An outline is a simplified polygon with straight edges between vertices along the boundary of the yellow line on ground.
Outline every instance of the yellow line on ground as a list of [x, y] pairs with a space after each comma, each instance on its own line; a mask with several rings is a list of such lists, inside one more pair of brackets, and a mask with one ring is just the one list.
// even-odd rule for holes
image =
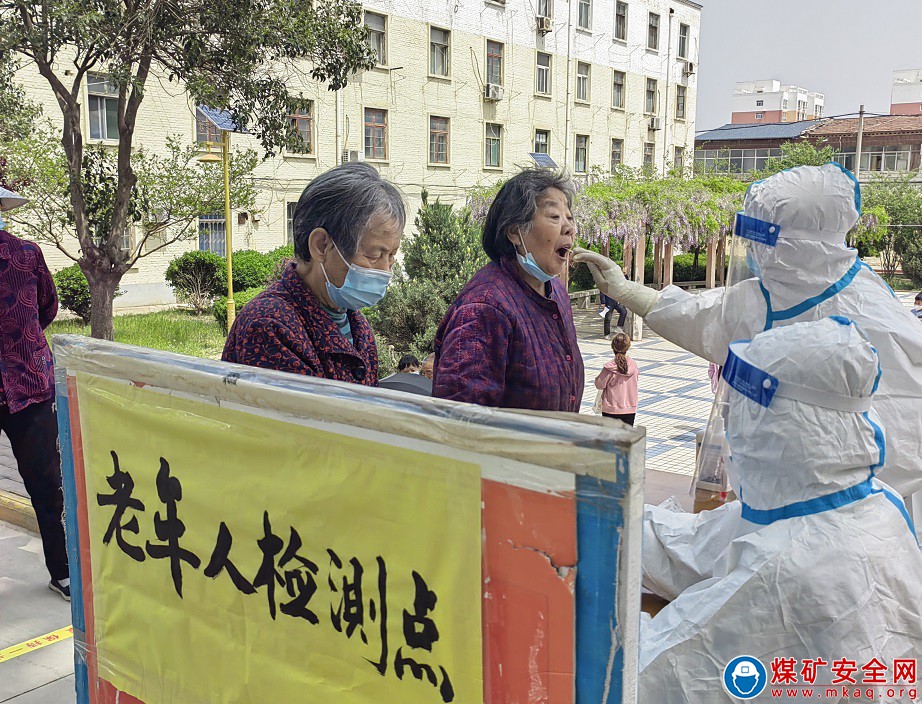
[[0, 663], [37, 650], [52, 644], [58, 642], [72, 638], [73, 634], [73, 626], [68, 626], [19, 644], [0, 650]]

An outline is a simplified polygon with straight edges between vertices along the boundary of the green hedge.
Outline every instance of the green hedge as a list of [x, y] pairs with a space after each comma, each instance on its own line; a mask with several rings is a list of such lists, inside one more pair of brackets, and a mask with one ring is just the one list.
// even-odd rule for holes
[[[694, 254], [683, 254], [675, 255], [673, 261], [673, 282], [702, 282], [706, 280], [706, 253], [701, 253], [699, 257], [697, 272], [694, 272], [693, 261], [694, 263]], [[653, 283], [653, 270], [654, 260], [649, 257], [645, 262], [644, 282], [648, 284]]]
[[274, 263], [269, 255], [253, 250], [241, 250], [233, 253], [233, 289], [235, 293], [254, 288], [265, 286], [273, 269]]
[[91, 299], [89, 287], [86, 277], [77, 263], [57, 272], [53, 276], [58, 295], [60, 305], [78, 316], [85, 325], [90, 323]]
[[184, 253], [171, 261], [165, 273], [165, 277], [179, 301], [190, 304], [196, 311], [205, 312], [215, 297], [227, 291], [226, 259], [212, 252], [193, 250]]
[[[226, 334], [228, 332], [227, 319], [227, 296], [221, 296], [216, 299], [212, 307], [212, 314]], [[240, 313], [244, 306], [265, 289], [264, 286], [247, 289], [239, 292], [235, 292], [234, 297], [236, 315]]]

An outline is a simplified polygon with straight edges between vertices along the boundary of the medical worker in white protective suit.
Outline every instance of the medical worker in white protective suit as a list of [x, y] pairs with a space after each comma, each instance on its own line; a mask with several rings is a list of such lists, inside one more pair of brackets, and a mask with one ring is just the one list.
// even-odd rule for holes
[[[757, 658], [765, 668], [768, 686], [758, 701], [770, 701], [773, 658], [795, 658], [799, 683], [802, 659], [825, 660], [814, 682], [828, 685], [834, 678], [828, 666], [841, 659], [857, 661], [859, 684], [863, 665], [875, 658], [888, 665], [888, 681], [893, 683], [893, 659], [916, 658], [922, 654], [922, 557], [901, 498], [873, 475], [885, 458], [884, 435], [888, 430], [870, 404], [879, 380], [878, 355], [856, 325], [842, 316], [777, 328], [732, 345], [722, 374], [731, 391], [727, 433], [741, 497], [742, 515], [716, 575], [687, 589], [642, 628], [640, 664], [640, 704], [709, 704], [732, 701], [722, 683], [725, 669], [739, 655]], [[727, 676], [754, 675], [753, 669], [739, 666]], [[745, 692], [761, 683], [751, 679], [736, 683]], [[854, 687], [849, 687], [848, 701], [854, 700]], [[911, 701], [905, 696], [882, 701]], [[824, 701], [839, 702], [841, 695]]]
[[[600, 289], [638, 315], [659, 335], [711, 362], [723, 365], [730, 340], [752, 338], [757, 332], [797, 322], [840, 314], [856, 321], [879, 352], [883, 374], [874, 405], [889, 428], [886, 463], [877, 474], [904, 497], [922, 488], [922, 327], [880, 278], [858, 259], [857, 251], [846, 246], [846, 235], [860, 217], [860, 189], [852, 174], [834, 162], [820, 167], [797, 167], [751, 185], [747, 193], [737, 231], [746, 238], [753, 276], [730, 286], [693, 294], [671, 285], [660, 292], [626, 280], [618, 264], [599, 254], [576, 249], [575, 261], [587, 263]], [[739, 520], [740, 503], [734, 502], [703, 514], [674, 513], [663, 507], [644, 507], [644, 586], [669, 599], [696, 582], [711, 575], [716, 557], [722, 553]]]

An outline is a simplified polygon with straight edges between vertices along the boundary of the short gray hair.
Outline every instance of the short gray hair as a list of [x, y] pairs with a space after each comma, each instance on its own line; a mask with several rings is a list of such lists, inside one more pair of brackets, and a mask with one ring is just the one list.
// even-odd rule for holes
[[513, 257], [516, 251], [514, 245], [508, 240], [507, 233], [517, 226], [523, 232], [528, 232], [537, 211], [537, 201], [548, 189], [558, 189], [566, 195], [568, 207], [572, 207], [575, 190], [574, 182], [564, 173], [542, 168], [524, 170], [507, 181], [497, 194], [488, 212], [482, 235], [482, 245], [487, 255], [494, 261]]
[[293, 220], [293, 238], [296, 258], [310, 262], [309, 235], [317, 227], [326, 230], [343, 256], [349, 261], [353, 257], [369, 222], [375, 215], [382, 214], [394, 220], [402, 231], [406, 221], [404, 198], [396, 186], [381, 177], [375, 168], [368, 164], [360, 162], [350, 162], [333, 168], [314, 179], [304, 190], [296, 207]]

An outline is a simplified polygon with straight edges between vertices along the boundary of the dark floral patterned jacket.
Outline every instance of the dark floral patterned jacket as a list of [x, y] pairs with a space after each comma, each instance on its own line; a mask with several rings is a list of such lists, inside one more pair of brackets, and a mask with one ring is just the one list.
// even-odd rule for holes
[[303, 285], [292, 264], [285, 271], [282, 278], [253, 299], [239, 312], [226, 342], [222, 357], [223, 361], [317, 377], [374, 386], [378, 384], [378, 359], [374, 335], [366, 318], [358, 311], [348, 311], [353, 343], [346, 339], [312, 292]]
[[52, 398], [54, 380], [52, 355], [43, 331], [55, 318], [58, 308], [56, 288], [39, 246], [20, 239], [0, 228], [0, 381], [0, 404], [7, 406], [11, 413], [19, 412], [31, 404], [42, 402]]

